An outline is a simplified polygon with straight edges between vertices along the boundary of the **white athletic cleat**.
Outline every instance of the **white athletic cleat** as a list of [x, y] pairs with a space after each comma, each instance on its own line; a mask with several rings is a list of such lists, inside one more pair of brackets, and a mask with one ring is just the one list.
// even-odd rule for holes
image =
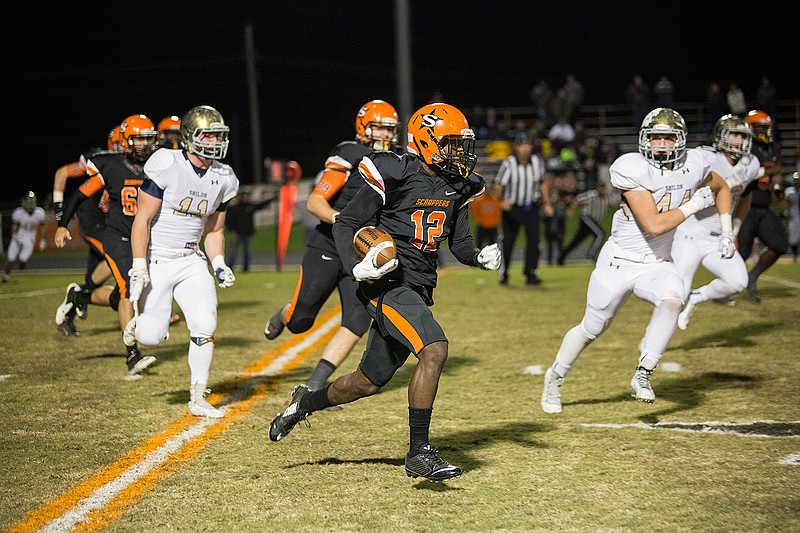
[[655, 395], [650, 382], [650, 378], [653, 371], [645, 369], [644, 367], [638, 366], [634, 375], [631, 381], [631, 394], [638, 402], [653, 403], [655, 400]]
[[123, 342], [127, 347], [134, 346], [136, 343], [135, 333], [136, 329], [136, 318], [132, 318], [126, 325], [123, 331]]
[[80, 286], [76, 283], [70, 283], [67, 288], [65, 297], [61, 305], [57, 309], [55, 317], [55, 322], [57, 326], [61, 326], [66, 319], [68, 314], [72, 311], [74, 305], [70, 297], [71, 293], [74, 289], [80, 291]]
[[199, 416], [213, 418], [221, 418], [225, 415], [221, 410], [217, 409], [205, 400], [205, 395], [211, 392], [210, 389], [206, 389], [204, 385], [192, 385], [190, 389], [190, 401], [188, 404], [188, 411], [194, 416]]
[[679, 314], [677, 324], [680, 330], [686, 330], [694, 309], [697, 304], [692, 301], [690, 296]]
[[565, 379], [557, 375], [551, 366], [546, 372], [544, 378], [544, 385], [542, 394], [541, 405], [542, 410], [547, 413], [558, 413], [562, 412], [562, 406], [560, 398], [560, 389]]

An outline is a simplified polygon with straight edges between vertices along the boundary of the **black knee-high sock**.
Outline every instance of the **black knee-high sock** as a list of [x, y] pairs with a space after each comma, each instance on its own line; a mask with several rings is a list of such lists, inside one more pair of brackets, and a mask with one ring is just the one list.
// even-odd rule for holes
[[321, 359], [316, 367], [313, 371], [307, 383], [308, 388], [313, 391], [318, 390], [324, 387], [328, 379], [336, 369], [337, 367], [327, 360]]
[[409, 408], [410, 443], [409, 450], [409, 456], [415, 456], [423, 446], [429, 443], [429, 430], [431, 422], [432, 412], [432, 408], [424, 409]]

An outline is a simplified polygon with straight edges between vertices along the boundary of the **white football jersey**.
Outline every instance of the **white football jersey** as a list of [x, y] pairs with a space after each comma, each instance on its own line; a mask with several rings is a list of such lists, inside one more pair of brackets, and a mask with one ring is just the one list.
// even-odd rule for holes
[[[732, 202], [732, 207], [736, 205], [742, 192], [750, 182], [756, 179], [760, 166], [759, 160], [750, 153], [739, 160], [736, 165], [731, 165], [725, 155], [710, 146], [702, 146], [693, 149], [703, 151], [711, 163], [711, 169], [722, 177], [730, 185], [739, 181], [739, 176], [743, 177], [745, 181], [742, 185], [731, 186]], [[686, 232], [694, 234], [722, 233], [718, 210], [715, 205], [704, 209], [691, 216], [679, 226], [678, 232]], [[738, 174], [736, 181], [733, 177]]]
[[199, 249], [199, 242], [203, 235], [206, 221], [209, 215], [215, 212], [221, 204], [234, 198], [238, 191], [239, 183], [233, 169], [228, 165], [215, 160], [201, 177], [181, 150], [175, 150], [162, 148], [156, 151], [147, 161], [144, 166], [145, 175], [163, 191], [162, 204], [159, 212], [153, 220], [151, 228], [149, 245], [151, 254], [156, 256], [161, 255], [172, 256]]
[[34, 241], [37, 233], [38, 227], [46, 221], [46, 213], [43, 208], [37, 206], [30, 214], [22, 207], [15, 208], [12, 213], [12, 222], [18, 225], [18, 229], [16, 235], [17, 239], [24, 241], [30, 240]]
[[[693, 149], [687, 151], [684, 157], [677, 162], [674, 169], [659, 169], [649, 163], [647, 159], [639, 153], [631, 153], [625, 154], [616, 159], [610, 168], [611, 184], [622, 192], [629, 190], [650, 190], [659, 212], [676, 209], [690, 199], [710, 170], [711, 163], [702, 151]], [[611, 235], [608, 240], [624, 251], [642, 255], [651, 254], [661, 260], [670, 260], [672, 243], [675, 229], [657, 236], [650, 235], [638, 224], [623, 198], [620, 209], [613, 216]]]

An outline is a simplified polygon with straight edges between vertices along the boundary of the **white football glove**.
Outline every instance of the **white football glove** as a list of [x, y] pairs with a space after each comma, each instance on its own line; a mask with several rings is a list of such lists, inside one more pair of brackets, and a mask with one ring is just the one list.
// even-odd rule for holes
[[353, 276], [357, 281], [376, 280], [380, 278], [389, 272], [395, 269], [399, 265], [397, 258], [392, 259], [380, 267], [375, 266], [374, 259], [378, 252], [377, 248], [371, 248], [367, 253], [360, 263], [356, 264], [353, 269]]
[[721, 258], [726, 259], [732, 258], [736, 250], [735, 241], [735, 236], [733, 232], [723, 232], [719, 240], [718, 250], [721, 254]]
[[734, 174], [726, 178], [725, 180], [731, 190], [738, 186], [743, 186], [747, 180], [747, 178], [741, 170], [734, 172]]
[[500, 266], [502, 255], [497, 243], [494, 243], [483, 248], [479, 253], [477, 259], [484, 269], [489, 270], [498, 270]]
[[708, 185], [697, 190], [691, 198], [691, 199], [678, 208], [682, 211], [686, 218], [705, 208], [715, 205], [715, 201], [714, 194]]
[[217, 281], [220, 288], [227, 288], [232, 287], [235, 281], [235, 277], [231, 268], [226, 265], [223, 258], [220, 254], [212, 260], [212, 266]]
[[134, 258], [132, 268], [128, 271], [129, 281], [129, 299], [133, 302], [138, 302], [144, 289], [150, 282], [149, 274], [147, 268], [145, 259], [139, 258]]

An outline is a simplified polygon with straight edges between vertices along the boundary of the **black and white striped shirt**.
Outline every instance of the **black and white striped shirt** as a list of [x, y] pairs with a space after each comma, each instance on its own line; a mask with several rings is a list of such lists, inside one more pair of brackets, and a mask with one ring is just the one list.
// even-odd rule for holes
[[537, 202], [541, 196], [540, 187], [541, 183], [544, 179], [545, 165], [543, 159], [537, 154], [533, 154], [529, 163], [521, 165], [513, 154], [503, 160], [494, 181], [504, 187], [504, 199], [511, 200], [514, 205], [526, 206]]

